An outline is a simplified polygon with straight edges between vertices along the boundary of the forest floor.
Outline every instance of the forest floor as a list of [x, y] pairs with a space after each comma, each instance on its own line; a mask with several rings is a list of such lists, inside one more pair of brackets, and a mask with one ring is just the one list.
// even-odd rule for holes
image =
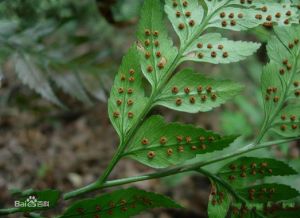
[[[0, 208], [11, 207], [15, 199], [10, 194], [11, 189], [25, 190], [30, 188], [37, 189], [55, 188], [65, 192], [84, 186], [94, 181], [103, 171], [112, 157], [118, 142], [117, 137], [107, 117], [106, 103], [101, 103], [87, 110], [63, 111], [49, 104], [44, 100], [36, 98], [31, 105], [31, 109], [26, 109], [15, 106], [11, 106], [1, 112], [0, 121]], [[197, 175], [183, 175], [164, 179], [146, 181], [129, 185], [147, 190], [166, 194], [188, 208], [184, 211], [160, 210], [137, 216], [143, 218], [172, 218], [193, 218], [206, 217], [206, 210], [209, 191], [209, 180]], [[149, 172], [149, 169], [131, 160], [122, 160], [111, 174], [110, 179], [129, 177], [145, 172]], [[61, 205], [56, 211], [50, 212], [50, 216], [54, 213], [60, 212], [65, 205]], [[173, 113], [166, 113], [168, 121], [175, 117]], [[8, 217], [20, 217], [20, 215], [12, 215]], [[47, 108], [44, 112], [41, 108]]]

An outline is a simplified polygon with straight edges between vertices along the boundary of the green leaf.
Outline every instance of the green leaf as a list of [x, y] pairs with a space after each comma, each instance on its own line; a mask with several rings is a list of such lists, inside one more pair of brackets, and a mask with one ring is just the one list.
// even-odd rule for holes
[[267, 206], [269, 207], [264, 208], [264, 211], [268, 218], [278, 218], [282, 217], [283, 218], [294, 218], [299, 216], [300, 212], [300, 207], [294, 204], [294, 206], [286, 206], [285, 208], [282, 204], [278, 204]]
[[[294, 26], [292, 27], [288, 27], [282, 28], [284, 27], [278, 27], [274, 28], [275, 33], [276, 35], [271, 37], [271, 38], [268, 43], [267, 48], [269, 58], [274, 61], [281, 65], [281, 68], [284, 69], [284, 73], [281, 73], [282, 77], [287, 80], [292, 76], [288, 73], [293, 70], [293, 66], [295, 65], [295, 61], [293, 57], [296, 57], [300, 55], [300, 36], [299, 38], [300, 32], [300, 26]], [[287, 63], [283, 63], [283, 62], [287, 60]], [[299, 68], [300, 70], [300, 66], [298, 66]]]
[[280, 106], [280, 102], [284, 101], [284, 84], [282, 80], [277, 72], [279, 72], [281, 68], [280, 65], [272, 61], [270, 63], [263, 68], [261, 83], [262, 85], [262, 90], [264, 101], [265, 108], [265, 112], [268, 116], [272, 116], [278, 109]]
[[240, 93], [242, 89], [242, 86], [234, 82], [230, 81], [219, 81], [212, 79], [207, 78], [202, 75], [195, 73], [193, 70], [187, 69], [180, 72], [173, 77], [165, 87], [159, 96], [157, 97], [156, 102], [157, 105], [161, 105], [178, 111], [182, 111], [190, 113], [204, 112], [212, 109], [219, 106]]
[[127, 54], [123, 59], [122, 63], [113, 85], [108, 103], [108, 107], [109, 115], [111, 121], [114, 127], [118, 133], [121, 139], [126, 136], [126, 134], [130, 129], [138, 120], [142, 112], [141, 108], [143, 108], [147, 101], [147, 99], [144, 94], [144, 91], [142, 83], [142, 73], [140, 72], [139, 59], [138, 53], [135, 47], [131, 47]]
[[300, 95], [300, 88], [299, 90], [300, 82], [300, 60], [299, 62], [300, 54], [300, 26], [294, 26], [296, 27], [284, 28], [275, 28], [276, 37], [272, 37], [268, 44], [267, 48], [268, 54], [272, 60], [278, 63], [280, 67], [274, 72], [280, 79], [287, 92], [287, 96], [291, 99], [294, 98], [298, 98]]
[[[286, 137], [295, 137], [299, 136], [299, 122], [297, 110], [292, 109], [292, 107], [298, 107], [297, 99], [300, 95], [300, 91], [299, 87], [300, 83], [300, 58], [300, 30], [299, 25], [295, 27], [278, 27], [274, 28], [275, 34], [268, 43], [267, 48], [268, 54], [271, 60], [269, 64], [263, 69], [262, 80], [262, 91], [264, 99], [265, 115], [266, 113], [265, 124], [267, 121], [267, 128], [273, 128], [274, 131], [280, 135]], [[292, 115], [294, 120], [290, 120]]]
[[137, 35], [139, 42], [138, 46], [140, 51], [141, 57], [141, 65], [142, 71], [147, 79], [151, 84], [153, 88], [156, 87], [169, 70], [175, 59], [177, 55], [177, 48], [173, 47], [173, 43], [171, 39], [168, 38], [167, 28], [165, 26], [162, 6], [159, 0], [146, 0], [142, 9], [141, 13], [141, 17], [138, 29]]
[[166, 0], [165, 6], [165, 10], [172, 25], [175, 31], [179, 37], [181, 44], [182, 45], [183, 45], [196, 34], [197, 34], [202, 27], [201, 25], [204, 15], [204, 11], [202, 6], [200, 5], [198, 0], [187, 1], [183, 0], [174, 1], [172, 0]]
[[[277, 40], [277, 42], [281, 42], [289, 52], [291, 54], [294, 56], [299, 56], [300, 54], [300, 27], [299, 25], [295, 25], [291, 27], [275, 27], [274, 30]], [[269, 42], [269, 47], [274, 42], [275, 44], [274, 40], [273, 42]], [[274, 56], [272, 56], [272, 58], [277, 58]], [[268, 52], [270, 52], [270, 49], [268, 49]], [[270, 55], [270, 53], [267, 54]]]
[[295, 98], [299, 97], [300, 93], [299, 85], [300, 81], [300, 25], [297, 26], [281, 28], [276, 28], [274, 29], [276, 36], [271, 39], [267, 46], [268, 54], [272, 60], [276, 61], [281, 67], [278, 73], [279, 77], [283, 80], [289, 93], [288, 93], [290, 98]]
[[163, 168], [178, 164], [193, 158], [197, 155], [224, 149], [230, 145], [236, 138], [236, 136], [226, 136], [222, 137], [219, 135], [212, 132], [197, 128], [191, 125], [182, 125], [178, 123], [165, 123], [163, 119], [159, 116], [153, 116], [145, 121], [131, 141], [127, 151], [124, 155], [136, 160], [144, 164], [154, 168]]
[[266, 218], [265, 216], [261, 214], [260, 207], [260, 205], [256, 204], [248, 204], [237, 202], [238, 203], [233, 203], [230, 210], [230, 218], [242, 218], [240, 217], [247, 218]]
[[75, 217], [94, 218], [98, 217], [105, 218], [128, 218], [138, 214], [144, 211], [149, 209], [162, 207], [165, 208], [180, 208], [182, 207], [169, 198], [165, 196], [132, 188], [124, 190], [118, 190], [111, 193], [107, 194], [91, 199], [82, 200], [75, 203], [68, 208], [60, 218]]
[[236, 31], [240, 31], [250, 29], [256, 27], [264, 22], [265, 18], [264, 20], [259, 20], [255, 18], [255, 16], [258, 12], [254, 9], [246, 8], [246, 9], [234, 7], [227, 7], [218, 11], [221, 11], [213, 16], [208, 25], [207, 28], [212, 27], [227, 29]]
[[289, 97], [295, 98], [300, 95], [296, 95], [299, 91], [300, 71], [300, 63], [299, 59], [300, 55], [300, 26], [293, 27], [277, 28], [274, 29], [276, 36], [273, 36], [269, 42], [268, 41], [267, 49], [270, 59], [278, 64], [278, 69], [274, 69], [273, 74], [280, 79], [283, 87], [287, 90]]
[[49, 190], [37, 191], [32, 191], [22, 194], [21, 198], [16, 200], [16, 202], [20, 205], [18, 208], [18, 212], [29, 212], [36, 211], [47, 210], [56, 206], [60, 196], [60, 192], [58, 190], [54, 190], [48, 189]]
[[253, 3], [254, 8], [247, 8], [233, 7], [231, 6], [223, 8], [210, 20], [208, 27], [214, 27], [238, 31], [250, 29], [262, 24], [267, 27], [271, 27], [275, 24], [282, 26], [288, 26], [294, 23], [298, 24], [299, 22], [297, 15], [297, 9], [290, 4], [285, 4], [273, 3], [268, 2], [268, 3]]
[[87, 106], [92, 106], [93, 104], [91, 100], [86, 93], [84, 88], [80, 82], [76, 74], [68, 73], [63, 75], [59, 75], [54, 72], [51, 72], [51, 77], [55, 82], [64, 92], [69, 94], [69, 95], [74, 97], [78, 100], [82, 102]]
[[[107, 101], [106, 90], [105, 84], [103, 84], [101, 76], [97, 73], [93, 74], [88, 74], [90, 73], [80, 71], [78, 75], [80, 82], [81, 83], [82, 83], [84, 87], [90, 95], [91, 95], [98, 100], [102, 102], [106, 102]], [[103, 81], [107, 81], [105, 80], [107, 79], [104, 75]]]
[[290, 104], [284, 108], [280, 113], [275, 120], [273, 125], [272, 126], [273, 130], [278, 134], [284, 137], [296, 137], [300, 136], [300, 104]]
[[59, 106], [64, 107], [54, 93], [51, 86], [50, 85], [47, 77], [38, 67], [30, 58], [30, 57], [24, 54], [19, 54], [15, 56], [15, 71], [19, 78], [23, 83], [27, 85], [33, 90], [39, 94], [46, 99]]
[[212, 185], [211, 192], [209, 197], [208, 208], [208, 214], [209, 218], [222, 218], [226, 217], [228, 211], [231, 203], [231, 196], [229, 192], [217, 183], [211, 181]]
[[225, 165], [218, 173], [218, 175], [230, 184], [235, 187], [240, 187], [248, 183], [270, 176], [277, 176], [294, 175], [298, 174], [294, 169], [284, 162], [273, 159], [267, 158], [245, 157], [241, 157]]
[[242, 189], [238, 189], [237, 192], [239, 195], [253, 203], [259, 203], [276, 202], [286, 200], [288, 200], [299, 196], [299, 192], [295, 189], [294, 189], [289, 186], [281, 184], [271, 183], [270, 184], [266, 184], [258, 185], [253, 186]]
[[182, 59], [184, 61], [190, 60], [200, 62], [206, 62], [216, 64], [224, 64], [241, 61], [245, 59], [249, 56], [256, 52], [260, 45], [259, 43], [236, 41], [229, 40], [225, 38], [222, 38], [222, 35], [218, 33], [208, 33], [194, 40], [192, 44], [188, 47]]

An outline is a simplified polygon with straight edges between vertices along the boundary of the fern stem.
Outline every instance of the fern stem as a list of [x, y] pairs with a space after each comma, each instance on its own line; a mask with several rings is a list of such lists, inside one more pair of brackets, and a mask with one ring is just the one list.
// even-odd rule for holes
[[217, 10], [213, 12], [213, 13], [206, 17], [200, 28], [198, 33], [193, 36], [184, 46], [180, 48], [176, 58], [175, 58], [167, 71], [166, 75], [163, 77], [161, 82], [157, 87], [152, 93], [149, 99], [149, 100], [143, 110], [138, 119], [137, 118], [138, 122], [134, 125], [133, 125], [131, 130], [126, 137], [126, 139], [122, 142], [117, 151], [110, 162], [103, 175], [97, 179], [96, 184], [92, 188], [99, 186], [101, 186], [107, 179], [114, 168], [122, 157], [122, 155], [126, 149], [132, 137], [138, 129], [138, 127], [142, 124], [144, 119], [151, 109], [155, 104], [155, 101], [158, 94], [159, 94], [166, 84], [174, 71], [180, 62], [182, 56], [188, 46], [200, 35], [201, 35], [208, 23], [211, 18], [218, 10]]
[[104, 183], [107, 179], [111, 173], [112, 171], [119, 161], [123, 152], [124, 152], [125, 148], [124, 144], [122, 142], [118, 147], [117, 151], [114, 155], [108, 166], [105, 170], [101, 177], [100, 176], [96, 182], [96, 183], [100, 185]]
[[[172, 168], [153, 173], [143, 175], [129, 178], [115, 180], [104, 183], [102, 187], [100, 188], [107, 188], [126, 184], [131, 183], [133, 183], [146, 180], [158, 178], [165, 177], [179, 173], [183, 173], [185, 172], [197, 170], [202, 167], [219, 162], [225, 160], [229, 159], [257, 150], [270, 147], [271, 146], [277, 144], [277, 145], [297, 140], [298, 139], [292, 138], [288, 139], [268, 142], [267, 143], [263, 143], [258, 146], [254, 147], [252, 143], [244, 147], [236, 152], [232, 154], [221, 156], [223, 157], [216, 158], [212, 160], [204, 162], [203, 161], [194, 163], [195, 164], [185, 164]], [[244, 148], [248, 148], [249, 149], [244, 149]]]
[[[191, 39], [187, 40], [185, 44], [181, 46], [177, 55], [170, 66], [167, 72], [158, 85], [152, 92], [147, 103], [142, 112], [137, 120], [138, 120], [132, 127], [125, 139], [118, 148], [116, 153], [102, 176], [94, 183], [90, 185], [74, 191], [69, 193], [65, 194], [64, 199], [69, 199], [71, 198], [87, 192], [96, 190], [97, 188], [101, 188], [105, 186], [105, 182], [114, 168], [122, 157], [122, 155], [126, 149], [131, 139], [134, 135], [138, 129], [138, 127], [142, 124], [144, 119], [151, 109], [155, 105], [156, 97], [161, 91], [164, 87], [172, 75], [173, 72], [176, 68], [181, 62], [182, 55], [183, 55], [187, 47], [196, 39], [202, 34], [209, 22], [212, 17], [219, 11], [221, 7], [207, 14], [199, 29], [199, 31], [192, 35]], [[157, 178], [167, 176], [170, 172], [172, 176], [172, 174], [177, 173], [181, 173], [176, 171], [181, 169], [179, 168], [174, 168], [174, 172], [173, 170], [166, 172], [166, 174], [159, 175], [159, 173]], [[147, 177], [141, 180], [146, 180], [149, 178]], [[231, 1], [228, 1], [224, 4], [227, 4]], [[182, 172], [189, 171], [191, 170], [185, 170]]]
[[165, 177], [181, 173], [198, 170], [202, 167], [215, 163], [225, 160], [233, 158], [252, 151], [269, 147], [275, 144], [281, 144], [286, 143], [300, 139], [291, 138], [289, 139], [273, 141], [265, 143], [262, 143], [258, 146], [254, 147], [252, 143], [244, 147], [232, 154], [221, 156], [223, 157], [216, 158], [212, 160], [204, 162], [203, 161], [192, 164], [185, 164], [175, 167], [159, 171], [159, 172], [141, 175], [139, 176], [114, 180], [106, 182], [100, 185], [96, 182], [84, 187], [65, 194], [64, 197], [65, 200], [90, 192], [101, 189], [106, 188], [114, 187], [137, 182], [148, 180]]

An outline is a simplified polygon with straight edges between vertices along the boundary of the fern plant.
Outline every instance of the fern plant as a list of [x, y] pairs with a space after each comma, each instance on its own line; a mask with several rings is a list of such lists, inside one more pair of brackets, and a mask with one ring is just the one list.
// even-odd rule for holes
[[[137, 34], [138, 41], [132, 45], [123, 60], [114, 82], [108, 104], [108, 112], [111, 122], [119, 136], [120, 144], [108, 167], [99, 179], [86, 187], [64, 194], [63, 198], [67, 200], [92, 191], [192, 171], [198, 172], [208, 177], [212, 183], [208, 209], [208, 217], [297, 217], [300, 209], [295, 206], [294, 199], [300, 195], [297, 189], [281, 183], [268, 183], [263, 180], [271, 176], [280, 176], [299, 175], [297, 171], [285, 162], [269, 158], [259, 158], [244, 155], [253, 151], [288, 142], [298, 140], [300, 136], [300, 115], [299, 111], [300, 52], [299, 2], [282, 1], [207, 0], [203, 1], [193, 0], [166, 0], [164, 6], [165, 11], [179, 39], [180, 44], [177, 48], [168, 34], [164, 21], [164, 13], [160, 0], [146, 0], [142, 9]], [[177, 111], [189, 113], [206, 112], [221, 105], [241, 92], [244, 86], [232, 81], [221, 81], [206, 77], [190, 68], [176, 72], [177, 67], [185, 61], [205, 62], [215, 64], [225, 64], [243, 60], [254, 53], [260, 47], [259, 43], [230, 40], [210, 30], [225, 29], [235, 31], [247, 30], [260, 25], [273, 29], [273, 35], [269, 40], [267, 48], [270, 61], [263, 69], [261, 83], [265, 116], [260, 132], [250, 145], [241, 146], [234, 152], [203, 161], [202, 156], [228, 147], [238, 138], [237, 134], [226, 136], [191, 125], [179, 123], [168, 123], [160, 115], [147, 116], [153, 107], [160, 105]], [[181, 206], [165, 196], [131, 188], [115, 191], [95, 198], [81, 200], [72, 204], [60, 217], [64, 218], [69, 217], [131, 217], [145, 210], [156, 207], [181, 208]], [[153, 173], [110, 181], [107, 181], [112, 170], [122, 158], [130, 158], [159, 171]], [[209, 171], [202, 167], [229, 160], [216, 174]], [[274, 141], [263, 141], [272, 129], [279, 137]], [[0, 210], [0, 214], [23, 212], [14, 208]], [[151, 84], [151, 92], [146, 94], [144, 82]], [[29, 216], [40, 216], [32, 212]]]

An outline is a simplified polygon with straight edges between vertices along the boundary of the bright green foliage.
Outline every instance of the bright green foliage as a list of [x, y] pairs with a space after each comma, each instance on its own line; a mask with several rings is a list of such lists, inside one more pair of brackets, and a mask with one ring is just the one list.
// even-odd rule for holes
[[276, 73], [280, 71], [280, 65], [272, 61], [264, 67], [263, 70], [261, 81], [262, 91], [264, 94], [265, 111], [269, 116], [273, 115], [277, 111], [280, 106], [280, 100], [281, 102], [284, 98], [285, 92], [285, 88], [284, 88], [280, 78]]
[[267, 27], [271, 27], [275, 24], [282, 26], [288, 26], [293, 23], [299, 23], [297, 12], [297, 8], [292, 6], [291, 4], [267, 3], [263, 3], [255, 2], [252, 6], [248, 5], [244, 8], [229, 6], [221, 9], [214, 15], [209, 24], [208, 27], [215, 27], [233, 30], [236, 31], [246, 30], [250, 28], [253, 28], [262, 24]]
[[[140, 59], [142, 71], [152, 86], [151, 97], [141, 104], [139, 110], [147, 112], [156, 105], [161, 105], [174, 110], [192, 113], [208, 111], [224, 103], [236, 95], [242, 90], [242, 86], [230, 81], [218, 81], [208, 78], [196, 73], [192, 70], [185, 69], [173, 75], [173, 71], [181, 62], [189, 60], [216, 64], [238, 62], [251, 55], [259, 48], [260, 44], [251, 42], [233, 41], [223, 38], [221, 34], [213, 33], [201, 34], [207, 27], [220, 27], [233, 30], [245, 30], [263, 24], [268, 27], [273, 25], [273, 21], [279, 25], [288, 26], [295, 21], [295, 8], [291, 8], [289, 4], [284, 7], [280, 4], [271, 3], [269, 8], [265, 9], [263, 3], [243, 4], [239, 1], [200, 1], [167, 0], [165, 7], [166, 12], [180, 40], [180, 48], [175, 50], [164, 27], [162, 9], [158, 0], [147, 0], [142, 11], [142, 16], [138, 31], [138, 49], [141, 55]], [[153, 168], [164, 168], [174, 166], [193, 158], [197, 155], [224, 149], [235, 140], [236, 136], [228, 136], [222, 137], [214, 133], [189, 125], [184, 125], [177, 123], [166, 123], [160, 116], [152, 116], [140, 125], [126, 147], [122, 157], [129, 157]], [[292, 175], [298, 173], [285, 163], [271, 159], [265, 159], [244, 157], [238, 159], [227, 165], [219, 172], [218, 179], [214, 178], [213, 187], [218, 190], [210, 195], [209, 212], [210, 217], [225, 217], [231, 204], [244, 202], [240, 211], [245, 210], [246, 206], [253, 208], [254, 203], [258, 203], [271, 201], [275, 202], [292, 198], [298, 195], [297, 191], [285, 185], [277, 184], [265, 184], [248, 188], [250, 183], [269, 176]], [[262, 78], [262, 88], [265, 95], [265, 110], [269, 120], [276, 117], [288, 95], [292, 79], [298, 78], [292, 76], [297, 68], [298, 43], [295, 30], [291, 27], [280, 29], [276, 27], [277, 38], [273, 37], [268, 45], [268, 50], [271, 60], [269, 64], [264, 68]], [[272, 20], [276, 10], [281, 10], [285, 15]], [[226, 21], [226, 26], [220, 26], [220, 17]], [[291, 33], [287, 41], [282, 39], [287, 33]], [[291, 60], [282, 66], [284, 58]], [[130, 124], [124, 133], [129, 131], [131, 127], [136, 125]], [[255, 194], [249, 193], [249, 188], [255, 189]], [[251, 211], [251, 215], [257, 215], [261, 212]], [[264, 192], [264, 196], [256, 196], [260, 191]], [[269, 19], [267, 12], [271, 13], [272, 19]], [[285, 74], [281, 74], [283, 66]], [[142, 121], [143, 116], [137, 116]], [[278, 59], [278, 53], [282, 56]], [[288, 75], [288, 71], [294, 72]], [[281, 79], [280, 75], [286, 77]], [[141, 86], [138, 90], [143, 90]], [[139, 123], [137, 119], [134, 123]], [[249, 199], [250, 203], [246, 205]], [[150, 103], [146, 104], [149, 99]]]
[[[274, 28], [275, 33], [277, 41], [277, 43], [278, 45], [280, 41], [285, 47], [287, 51], [288, 50], [294, 57], [299, 55], [300, 51], [299, 43], [297, 39], [299, 39], [300, 32], [300, 28], [299, 25], [295, 25], [292, 27], [283, 27], [279, 28], [279, 27]], [[274, 43], [276, 43], [274, 36], [273, 37], [268, 44], [268, 54], [272, 60], [275, 56], [273, 52], [272, 54], [272, 48], [270, 48], [275, 46]], [[274, 56], [271, 55], [273, 54]]]
[[[298, 173], [295, 170], [285, 163], [274, 159], [266, 158], [245, 157], [241, 157], [222, 167], [218, 174], [218, 179], [214, 179], [214, 182], [228, 193], [229, 204], [233, 206], [230, 209], [231, 217], [265, 217], [261, 215], [268, 212], [268, 208], [264, 207], [262, 203], [274, 202], [274, 203], [294, 198], [300, 195], [298, 191], [286, 185], [273, 183], [271, 184], [267, 184], [253, 185], [254, 182], [269, 176], [281, 176], [294, 175]], [[218, 217], [225, 217], [228, 211], [221, 210], [222, 214]], [[279, 207], [278, 211], [284, 211], [280, 209]]]
[[245, 157], [241, 157], [229, 163], [223, 167], [217, 174], [226, 181], [230, 183], [231, 186], [237, 187], [241, 187], [245, 182], [249, 183], [270, 176], [276, 176], [295, 175], [298, 173], [287, 164], [281, 161], [275, 160], [276, 159], [265, 158]]
[[[270, 58], [270, 62], [264, 67], [261, 80], [264, 100], [265, 118], [262, 130], [263, 135], [271, 128], [280, 135], [286, 137], [295, 137], [299, 136], [299, 111], [300, 111], [298, 99], [299, 81], [299, 65], [300, 49], [299, 36], [300, 30], [298, 26], [292, 27], [274, 27], [275, 35], [269, 41], [267, 47], [268, 54]], [[249, 185], [254, 183], [258, 180], [270, 176], [278, 176], [293, 175], [298, 173], [288, 165], [282, 162], [272, 159], [248, 157], [242, 157], [233, 161], [222, 168], [218, 174], [220, 178], [219, 183], [223, 185], [231, 193], [234, 198], [234, 205], [241, 204], [237, 207], [235, 206], [231, 208], [232, 217], [264, 217], [264, 214], [268, 214], [267, 208], [263, 207], [262, 203], [273, 202], [278, 202], [291, 199], [299, 196], [298, 191], [286, 185], [280, 184], [265, 184], [250, 186]], [[278, 214], [286, 212], [283, 208], [277, 208]]]
[[138, 31], [137, 35], [139, 42], [138, 46], [141, 54], [141, 67], [143, 72], [145, 76], [151, 84], [154, 89], [158, 84], [165, 76], [177, 55], [177, 49], [173, 45], [172, 40], [168, 38], [167, 30], [164, 21], [163, 10], [159, 1], [160, 0], [152, 0], [150, 1], [146, 1], [141, 12], [141, 19], [139, 24]]
[[277, 117], [272, 126], [273, 130], [278, 134], [284, 137], [295, 137], [300, 136], [300, 105], [299, 103], [297, 104], [290, 104], [286, 107], [280, 112], [281, 115]]
[[264, 100], [265, 111], [266, 115], [265, 122], [269, 124], [279, 135], [286, 137], [295, 137], [300, 135], [299, 116], [298, 100], [300, 95], [300, 29], [298, 25], [294, 27], [276, 28], [274, 29], [276, 36], [272, 37], [267, 46], [268, 54], [271, 60], [269, 64], [264, 68], [262, 76], [262, 89]]
[[245, 59], [249, 56], [256, 52], [260, 45], [259, 43], [236, 41], [229, 40], [225, 38], [222, 38], [222, 35], [218, 33], [208, 33], [196, 39], [186, 50], [184, 54], [183, 60], [191, 60], [199, 62], [206, 62], [216, 64], [224, 64], [241, 61]]
[[[295, 62], [295, 58], [299, 56], [300, 54], [300, 41], [299, 43], [300, 37], [299, 38], [300, 32], [300, 27], [298, 26], [294, 26], [291, 28], [277, 28], [279, 27], [274, 28], [274, 29], [276, 36], [272, 36], [268, 43], [267, 48], [269, 58], [274, 61], [281, 65], [281, 67], [286, 71], [284, 72], [293, 71], [294, 68], [296, 63]], [[287, 80], [293, 75], [284, 73], [285, 74], [280, 74], [285, 81], [289, 81]], [[286, 60], [289, 61], [286, 63], [282, 63]], [[300, 68], [300, 64], [298, 64], [297, 68]]]
[[[185, 70], [168, 80], [172, 75], [172, 71], [183, 61], [190, 60], [207, 62], [216, 64], [221, 63], [229, 63], [243, 60], [248, 56], [254, 53], [260, 47], [259, 43], [232, 41], [222, 37], [220, 34], [209, 33], [205, 35], [201, 36], [202, 32], [208, 24], [210, 16], [203, 18], [206, 8], [203, 4], [195, 0], [189, 1], [167, 1], [165, 7], [166, 12], [169, 16], [170, 20], [181, 40], [181, 46], [178, 53], [177, 49], [173, 45], [172, 40], [168, 38], [168, 34], [165, 27], [162, 7], [158, 0], [147, 0], [143, 6], [141, 18], [138, 29], [138, 40], [137, 49], [140, 54], [140, 61], [133, 53], [126, 58], [127, 65], [132, 64], [138, 73], [139, 66], [152, 86], [152, 94], [150, 99], [144, 97], [144, 90], [140, 84], [141, 78], [135, 78], [136, 89], [133, 92], [137, 94], [135, 99], [139, 98], [138, 104], [134, 103], [133, 107], [127, 107], [124, 103], [131, 97], [122, 93], [118, 93], [117, 89], [123, 88], [120, 78], [116, 79], [109, 103], [109, 114], [113, 124], [120, 136], [123, 136], [131, 130], [131, 128], [137, 124], [144, 112], [148, 112], [150, 108], [156, 105], [163, 105], [169, 108], [176, 110], [193, 113], [201, 111], [208, 111], [224, 103], [239, 93], [241, 89], [240, 85], [227, 81], [215, 81]], [[219, 8], [214, 3], [221, 5], [230, 3], [226, 1], [212, 1], [207, 3], [212, 5], [207, 9], [215, 12], [206, 11], [206, 13], [218, 14]], [[118, 74], [119, 78], [124, 71], [123, 68]], [[125, 98], [122, 102], [121, 95]], [[125, 83], [126, 89], [129, 83]], [[199, 86], [203, 87], [199, 92]], [[134, 57], [132, 62], [130, 56]], [[202, 24], [196, 23], [202, 21]], [[128, 73], [128, 66], [126, 70]]]
[[[276, 36], [272, 37], [268, 44], [267, 49], [270, 59], [274, 61], [280, 65], [280, 70], [276, 72], [276, 76], [279, 77], [282, 82], [284, 88], [288, 91], [292, 88], [292, 91], [296, 91], [298, 86], [297, 83], [299, 79], [300, 69], [300, 60], [299, 62], [300, 54], [300, 26], [295, 26], [292, 28], [276, 28], [274, 29]], [[295, 97], [295, 92], [291, 94]]]
[[261, 203], [274, 202], [292, 199], [298, 196], [299, 196], [299, 192], [295, 189], [294, 189], [289, 186], [281, 184], [271, 183], [273, 184], [265, 184], [252, 186], [245, 188], [236, 190], [238, 194], [252, 203]]
[[128, 218], [138, 214], [141, 212], [149, 209], [162, 207], [167, 208], [181, 208], [181, 206], [165, 196], [132, 188], [124, 190], [120, 190], [91, 199], [82, 200], [77, 202], [70, 206], [60, 218], [75, 217], [94, 218], [98, 217], [105, 218]]
[[183, 45], [196, 34], [200, 32], [203, 27], [201, 24], [202, 21], [204, 16], [204, 9], [199, 5], [199, 1], [194, 1], [196, 0], [190, 1], [180, 0], [176, 1], [170, 0], [166, 0], [165, 6], [165, 10], [168, 15], [168, 17], [172, 24], [175, 31], [179, 37], [182, 45]]
[[226, 215], [228, 211], [232, 200], [231, 197], [230, 193], [224, 188], [217, 183], [216, 183], [213, 181], [211, 181], [212, 185], [211, 192], [209, 197], [208, 206], [208, 214], [209, 218], [224, 218]]
[[230, 81], [220, 81], [204, 77], [204, 76], [189, 69], [185, 69], [174, 76], [164, 88], [162, 92], [159, 95], [156, 100], [156, 104], [165, 106], [174, 110], [182, 111], [190, 113], [196, 113], [200, 111], [204, 112], [212, 109], [224, 103], [228, 100], [234, 97], [240, 93], [242, 89], [242, 86], [234, 82]]
[[[227, 63], [236, 62], [244, 59], [248, 56], [253, 54], [259, 47], [259, 44], [255, 43], [239, 42], [235, 42], [224, 38], [219, 34], [210, 33], [203, 36], [201, 36], [201, 32], [206, 28], [213, 26], [214, 18], [214, 14], [216, 17], [220, 7], [224, 4], [230, 3], [226, 1], [205, 1], [208, 5], [208, 12], [207, 10], [203, 1], [200, 5], [198, 0], [187, 1], [181, 0], [180, 1], [166, 0], [165, 10], [176, 32], [180, 39], [181, 45], [181, 52], [183, 53], [183, 57], [181, 57], [181, 61], [191, 60], [195, 61], [212, 63], [216, 64], [221, 63]], [[239, 11], [243, 9], [238, 8], [227, 8], [232, 11], [232, 10]], [[248, 25], [250, 28], [259, 25], [259, 23], [255, 23], [254, 25]], [[244, 22], [251, 22], [245, 17]], [[244, 9], [245, 11], [249, 11], [253, 9]], [[246, 25], [244, 24], [239, 24], [240, 27]], [[206, 16], [202, 17], [206, 12]], [[236, 29], [239, 26], [235, 25]]]
[[201, 154], [223, 149], [231, 144], [236, 138], [236, 136], [228, 136], [222, 137], [212, 132], [197, 128], [191, 125], [184, 125], [177, 123], [166, 124], [160, 116], [152, 116], [146, 121], [144, 123], [131, 141], [125, 156], [129, 156], [134, 159], [146, 165], [156, 168], [163, 168], [178, 164], [186, 160], [194, 158], [197, 154]]
[[141, 109], [146, 102], [147, 102], [147, 98], [144, 96], [144, 92], [142, 82], [142, 74], [139, 67], [139, 59], [137, 51], [133, 46], [123, 60], [117, 76], [116, 77], [109, 100], [109, 114], [111, 121], [118, 133], [122, 139], [130, 129], [134, 123], [136, 123], [139, 118], [139, 116], [142, 112]]
[[213, 17], [210, 21], [208, 27], [214, 27], [233, 30], [236, 31], [246, 30], [252, 28], [253, 28], [263, 23], [266, 20], [259, 20], [255, 18], [256, 13], [257, 15], [257, 10], [253, 9], [246, 9], [231, 7], [226, 7], [226, 8], [219, 10], [221, 11], [213, 16]]

